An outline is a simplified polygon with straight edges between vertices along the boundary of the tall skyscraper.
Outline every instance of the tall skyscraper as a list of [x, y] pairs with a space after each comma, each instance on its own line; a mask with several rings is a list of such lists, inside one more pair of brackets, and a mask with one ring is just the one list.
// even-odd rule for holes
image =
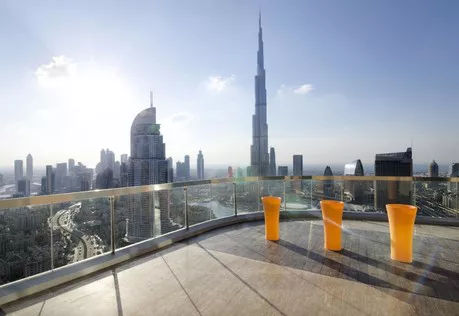
[[293, 158], [293, 175], [296, 176], [302, 176], [303, 174], [303, 156], [301, 155], [294, 155]]
[[[452, 163], [451, 167], [450, 165], [448, 176], [451, 177], [459, 177], [459, 163]], [[455, 183], [448, 183], [448, 187], [449, 191], [455, 191], [457, 192], [459, 185], [459, 183], [457, 182]]]
[[15, 180], [15, 184], [16, 192], [18, 192], [18, 181], [23, 179], [24, 178], [23, 167], [23, 161], [21, 160], [15, 160], [14, 163]]
[[[293, 155], [293, 176], [302, 176], [303, 174], [303, 156], [301, 155]], [[302, 190], [303, 188], [303, 181], [301, 180], [294, 180], [292, 183], [292, 188], [298, 190]]]
[[233, 169], [230, 165], [228, 168], [228, 178], [233, 178]]
[[186, 181], [189, 181], [190, 179], [190, 157], [189, 155], [185, 155], [184, 159], [185, 169], [185, 175]]
[[26, 159], [26, 171], [27, 179], [30, 181], [34, 180], [33, 179], [33, 158], [31, 154], [29, 153]]
[[278, 166], [278, 176], [288, 176], [288, 166]]
[[59, 163], [56, 165], [55, 176], [55, 189], [60, 192], [62, 192], [66, 184], [67, 170], [67, 163]]
[[127, 163], [128, 159], [128, 154], [122, 154], [120, 158], [120, 162], [123, 163]]
[[[350, 196], [351, 201], [355, 202], [356, 204], [360, 204], [364, 202], [364, 192], [368, 184], [363, 181], [344, 181], [344, 193], [348, 196]], [[344, 176], [364, 176], [364, 171], [362, 163], [360, 159], [359, 159], [345, 165], [344, 172]]]
[[[165, 144], [162, 136], [160, 132], [160, 125], [156, 121], [156, 108], [153, 107], [152, 94], [150, 94], [150, 107], [140, 112], [133, 121], [131, 128], [131, 148], [129, 178], [129, 186], [135, 186], [164, 183], [168, 182], [168, 167], [165, 155]], [[142, 193], [131, 197], [129, 202], [126, 237], [127, 242], [135, 242], [153, 237], [155, 234], [154, 230], [155, 226], [155, 205], [159, 205], [160, 213], [160, 233], [165, 233], [167, 229], [166, 225], [169, 220], [168, 211], [168, 196], [163, 196], [163, 193], [167, 194], [167, 192], [158, 192], [159, 199], [155, 201], [154, 196], [157, 194]]]
[[[334, 199], [334, 181], [332, 180], [324, 180], [323, 183], [323, 193], [324, 199]], [[331, 170], [330, 166], [326, 166], [325, 170], [324, 171], [324, 176], [333, 176], [332, 170]]]
[[269, 171], [270, 169], [269, 174], [271, 176], [276, 176], [276, 164], [275, 149], [272, 147], [270, 148], [270, 152]]
[[69, 174], [70, 172], [74, 171], [75, 164], [75, 160], [71, 158], [69, 159], [68, 160], [68, 170]]
[[42, 186], [41, 191], [43, 195], [46, 195], [53, 194], [55, 190], [55, 173], [52, 166], [47, 164], [46, 169], [46, 176], [42, 178]]
[[20, 194], [24, 197], [29, 197], [30, 195], [30, 180], [29, 180], [25, 178], [23, 179], [18, 181], [18, 192], [16, 192]]
[[168, 179], [167, 183], [172, 183], [174, 180], [174, 174], [173, 161], [172, 157], [169, 157], [167, 160]]
[[203, 155], [201, 150], [199, 150], [197, 161], [197, 176], [198, 180], [204, 180], [204, 160]]
[[252, 132], [253, 136], [251, 148], [251, 161], [250, 176], [267, 176], [269, 172], [268, 134], [267, 112], [266, 81], [264, 63], [263, 41], [262, 37], [261, 16], [260, 13], [259, 20], [258, 47], [257, 58], [257, 73], [255, 77], [255, 113], [252, 117]]
[[[412, 185], [411, 181], [375, 181], [375, 190], [376, 192], [374, 204], [376, 209], [380, 211], [386, 211], [386, 204], [412, 204]], [[413, 174], [412, 148], [407, 148], [406, 152], [377, 154], [375, 158], [375, 176], [412, 176]]]
[[429, 165], [428, 172], [428, 176], [431, 177], [438, 177], [439, 175], [439, 167], [437, 163], [436, 163], [434, 159]]

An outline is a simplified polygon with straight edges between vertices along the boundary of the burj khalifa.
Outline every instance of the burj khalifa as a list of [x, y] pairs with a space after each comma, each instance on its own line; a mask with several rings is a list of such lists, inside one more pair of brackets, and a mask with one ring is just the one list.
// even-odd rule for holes
[[269, 175], [269, 163], [268, 140], [267, 108], [266, 85], [264, 62], [263, 43], [261, 21], [261, 13], [259, 19], [258, 47], [257, 58], [257, 73], [255, 76], [255, 113], [252, 117], [252, 132], [251, 159], [251, 166], [250, 170], [251, 176], [265, 176]]

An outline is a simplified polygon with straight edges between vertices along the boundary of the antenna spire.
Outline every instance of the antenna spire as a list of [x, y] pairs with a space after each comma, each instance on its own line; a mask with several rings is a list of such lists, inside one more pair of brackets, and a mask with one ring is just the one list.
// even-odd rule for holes
[[152, 109], [153, 105], [153, 94], [151, 90], [150, 92], [150, 106]]

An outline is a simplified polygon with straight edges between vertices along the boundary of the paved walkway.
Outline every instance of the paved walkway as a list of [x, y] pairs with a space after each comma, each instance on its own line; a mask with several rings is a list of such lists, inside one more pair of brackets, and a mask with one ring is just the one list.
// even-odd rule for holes
[[312, 221], [286, 221], [281, 223], [281, 240], [277, 243], [265, 241], [263, 222], [256, 222], [232, 226], [210, 232], [110, 270], [11, 306], [3, 307], [7, 315], [151, 315], [394, 315], [459, 315], [459, 228], [417, 225], [415, 235], [413, 264], [403, 264], [389, 260], [389, 237], [387, 223], [352, 221], [344, 221], [344, 249], [338, 253], [323, 250], [323, 232], [322, 221]]

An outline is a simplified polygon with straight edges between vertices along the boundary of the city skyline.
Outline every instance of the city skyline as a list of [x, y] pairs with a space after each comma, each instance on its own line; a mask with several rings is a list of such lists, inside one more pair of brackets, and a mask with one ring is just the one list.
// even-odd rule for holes
[[[0, 54], [8, 63], [0, 77], [0, 94], [8, 105], [2, 112], [7, 123], [0, 127], [8, 151], [2, 152], [0, 166], [12, 168], [13, 161], [32, 153], [35, 167], [63, 162], [72, 156], [90, 166], [96, 165], [100, 148], [109, 148], [118, 153], [129, 152], [129, 125], [147, 101], [146, 91], [153, 89], [158, 107], [158, 116], [170, 157], [177, 161], [187, 153], [194, 153], [201, 147], [206, 153], [206, 165], [248, 166], [251, 126], [250, 117], [253, 113], [253, 67], [255, 60], [258, 2], [233, 5], [230, 1], [199, 6], [182, 3], [184, 14], [171, 9], [172, 4], [140, 2], [137, 8], [114, 3], [108, 13], [97, 3], [92, 12], [85, 12], [89, 27], [72, 27], [85, 5], [52, 6], [45, 1], [39, 4], [1, 3], [0, 32], [11, 43]], [[455, 118], [459, 113], [454, 82], [458, 82], [459, 67], [455, 61], [458, 51], [457, 41], [451, 41], [458, 27], [453, 8], [445, 8], [428, 2], [414, 8], [409, 3], [391, 4], [350, 2], [346, 4], [304, 3], [300, 1], [283, 4], [267, 1], [262, 6], [266, 61], [269, 74], [267, 85], [269, 104], [268, 117], [270, 146], [275, 148], [278, 165], [284, 165], [296, 151], [303, 154], [305, 164], [340, 165], [358, 158], [366, 165], [372, 164], [376, 152], [397, 152], [413, 144], [414, 163], [426, 165], [434, 159], [440, 164], [449, 165], [459, 157], [459, 147], [456, 139], [441, 140], [446, 135], [454, 134]], [[58, 30], [53, 29], [53, 17], [59, 15], [67, 22]], [[126, 20], [120, 22], [116, 15], [126, 11]], [[109, 131], [102, 137], [93, 137], [96, 131]], [[200, 33], [199, 45], [192, 41]], [[120, 25], [109, 29], [103, 25], [114, 25]], [[53, 137], [38, 137], [34, 135], [53, 135]]]

